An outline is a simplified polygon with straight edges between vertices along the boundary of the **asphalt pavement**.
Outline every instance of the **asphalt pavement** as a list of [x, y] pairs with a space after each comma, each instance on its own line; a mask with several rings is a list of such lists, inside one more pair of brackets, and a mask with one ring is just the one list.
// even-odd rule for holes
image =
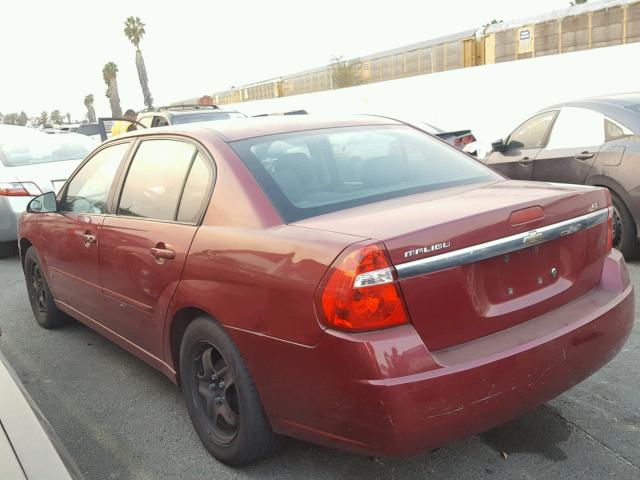
[[[289, 439], [273, 458], [245, 469], [233, 469], [216, 462], [201, 445], [192, 427], [179, 389], [155, 370], [79, 323], [54, 331], [41, 330], [32, 317], [18, 258], [0, 260], [0, 347], [49, 421], [88, 479], [220, 479], [306, 478], [315, 479], [485, 479], [640, 479], [640, 328], [636, 327], [625, 347], [613, 361], [595, 375], [558, 398], [517, 420], [480, 435], [456, 443], [431, 453], [403, 459], [379, 459], [351, 454]], [[629, 266], [636, 290], [640, 291], [640, 262]]]

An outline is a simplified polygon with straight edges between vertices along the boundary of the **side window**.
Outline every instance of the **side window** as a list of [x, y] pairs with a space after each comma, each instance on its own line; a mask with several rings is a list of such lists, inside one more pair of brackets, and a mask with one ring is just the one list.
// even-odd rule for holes
[[605, 117], [605, 141], [610, 141], [618, 139], [626, 136], [633, 135], [633, 132], [625, 127]]
[[152, 125], [153, 127], [157, 127], [168, 126], [169, 125], [168, 121], [164, 118], [159, 116], [155, 116], [154, 118], [153, 116], [153, 121]]
[[549, 130], [557, 114], [557, 111], [549, 111], [537, 115], [531, 118], [517, 128], [509, 137], [507, 145], [508, 149], [517, 149], [540, 148], [544, 147], [545, 142], [547, 138]]
[[106, 213], [107, 199], [117, 170], [130, 145], [130, 141], [105, 148], [92, 157], [73, 178], [69, 183], [63, 199], [61, 209], [68, 212], [102, 214]]
[[604, 115], [598, 112], [583, 108], [563, 107], [554, 125], [548, 144], [547, 149], [577, 148], [602, 145], [605, 140], [605, 128]]
[[148, 117], [144, 117], [138, 120], [139, 122], [140, 123], [147, 128], [150, 128], [152, 123], [153, 117], [149, 116]]
[[186, 142], [174, 140], [148, 140], [141, 143], [129, 168], [123, 187], [117, 212], [119, 215], [169, 221], [174, 221], [176, 217], [180, 196], [196, 151], [195, 146]]
[[210, 162], [200, 153], [198, 153], [191, 168], [185, 185], [178, 212], [177, 220], [180, 222], [193, 223], [197, 223], [204, 208], [204, 203], [209, 197], [210, 187], [213, 181], [214, 175], [214, 171]]

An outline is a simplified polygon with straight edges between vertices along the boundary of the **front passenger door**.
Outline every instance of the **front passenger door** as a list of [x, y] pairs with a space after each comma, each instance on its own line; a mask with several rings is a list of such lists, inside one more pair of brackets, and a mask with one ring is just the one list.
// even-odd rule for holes
[[127, 170], [116, 207], [116, 215], [106, 218], [102, 226], [100, 249], [100, 268], [105, 307], [102, 324], [157, 358], [162, 358], [164, 321], [168, 306], [181, 277], [184, 264], [192, 241], [209, 199], [213, 183], [214, 169], [212, 161], [192, 143], [177, 139], [151, 139], [141, 141]]
[[546, 145], [550, 129], [557, 115], [557, 110], [551, 110], [537, 115], [531, 118], [518, 127], [509, 137], [506, 143], [504, 151], [494, 151], [487, 157], [487, 165], [512, 179], [523, 180], [531, 180], [533, 176], [533, 163], [540, 151]]
[[99, 249], [101, 238], [101, 225], [108, 211], [109, 198], [117, 172], [131, 145], [131, 140], [105, 147], [92, 156], [74, 175], [65, 186], [60, 203], [60, 211], [48, 227], [47, 235], [50, 241], [50, 248], [45, 249], [51, 284], [55, 298], [93, 320], [97, 320], [102, 311], [102, 297], [98, 271], [99, 261]]

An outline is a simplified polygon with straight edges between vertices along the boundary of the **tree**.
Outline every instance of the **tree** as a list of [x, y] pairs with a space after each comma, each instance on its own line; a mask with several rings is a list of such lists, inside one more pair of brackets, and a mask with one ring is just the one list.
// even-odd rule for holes
[[11, 125], [17, 125], [18, 115], [17, 113], [9, 113], [5, 115], [4, 114], [3, 122], [4, 124]]
[[95, 110], [93, 106], [94, 101], [94, 97], [93, 94], [89, 94], [85, 96], [84, 100], [84, 104], [87, 110], [87, 121], [90, 123], [96, 123], [96, 119]]
[[331, 59], [332, 88], [341, 88], [353, 86], [359, 84], [358, 68], [359, 62], [357, 61], [344, 61], [342, 55], [340, 56], [333, 56]]
[[28, 118], [27, 114], [23, 111], [21, 111], [21, 112], [17, 119], [17, 124], [25, 127], [28, 122]]
[[588, 0], [576, 0], [571, 2], [570, 1], [570, 6], [580, 5], [583, 4], [587, 3]]
[[52, 111], [50, 115], [50, 119], [53, 124], [62, 125], [63, 121], [60, 111], [57, 109]]
[[45, 111], [43, 111], [38, 118], [37, 120], [36, 118], [36, 124], [40, 126], [43, 126], [48, 124], [49, 116], [48, 118], [48, 113]]
[[103, 69], [103, 78], [107, 86], [106, 96], [109, 98], [112, 115], [114, 117], [122, 117], [122, 110], [120, 104], [120, 100], [117, 82], [117, 75], [118, 69], [116, 64], [112, 62], [108, 62]]
[[71, 114], [67, 112], [65, 115], [68, 124], [71, 124]]
[[145, 33], [145, 25], [139, 17], [135, 17], [129, 16], [124, 23], [124, 32], [128, 39], [134, 46], [136, 50], [136, 57], [135, 61], [140, 83], [142, 90], [145, 105], [148, 109], [153, 107], [153, 99], [149, 89], [148, 78], [144, 61], [139, 45], [140, 42]]

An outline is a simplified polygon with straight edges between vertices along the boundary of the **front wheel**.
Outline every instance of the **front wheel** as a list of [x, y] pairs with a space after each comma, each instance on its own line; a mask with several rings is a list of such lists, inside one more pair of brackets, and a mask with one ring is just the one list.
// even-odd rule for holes
[[613, 207], [613, 247], [621, 251], [626, 259], [629, 260], [637, 258], [640, 253], [640, 248], [638, 242], [635, 220], [625, 204], [615, 193], [611, 192]]
[[271, 428], [250, 375], [238, 350], [221, 326], [210, 318], [203, 316], [196, 319], [189, 324], [182, 339], [180, 351], [180, 367], [181, 385], [187, 408], [195, 429], [203, 444], [214, 457], [226, 464], [240, 466], [252, 463], [271, 454], [277, 446], [278, 438]]
[[24, 267], [27, 291], [34, 316], [39, 325], [44, 328], [49, 329], [56, 328], [70, 322], [70, 318], [57, 308], [43, 272], [35, 248], [32, 246], [26, 251]]

